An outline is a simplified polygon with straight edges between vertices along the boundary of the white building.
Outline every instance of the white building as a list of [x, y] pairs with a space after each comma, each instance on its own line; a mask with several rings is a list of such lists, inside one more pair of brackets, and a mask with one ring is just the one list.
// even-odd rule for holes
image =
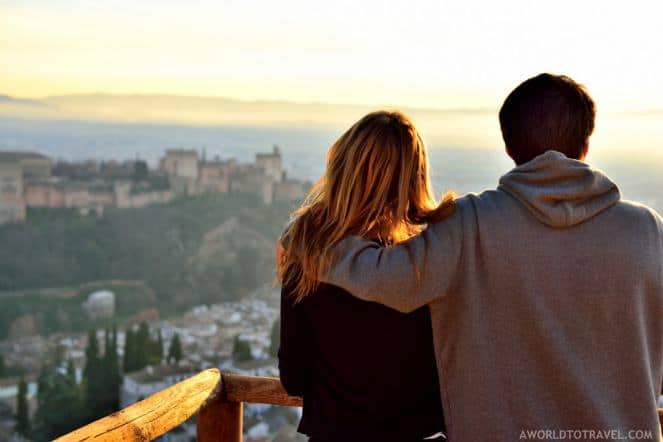
[[149, 366], [140, 371], [125, 375], [121, 389], [120, 398], [121, 408], [124, 408], [149, 396], [167, 388], [194, 375], [196, 371], [190, 366], [181, 366], [176, 364], [170, 365], [163, 364], [156, 366]]

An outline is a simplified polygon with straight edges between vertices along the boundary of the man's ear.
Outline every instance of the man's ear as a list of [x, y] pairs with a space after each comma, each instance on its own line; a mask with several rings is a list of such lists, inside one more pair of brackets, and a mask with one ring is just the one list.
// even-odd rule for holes
[[505, 149], [508, 156], [515, 162], [515, 160], [512, 154], [511, 150], [508, 145], [505, 145]]
[[584, 161], [588, 154], [589, 150], [589, 144], [590, 146], [589, 138], [587, 138], [587, 140], [585, 142], [581, 152], [581, 156], [580, 160], [583, 161]]

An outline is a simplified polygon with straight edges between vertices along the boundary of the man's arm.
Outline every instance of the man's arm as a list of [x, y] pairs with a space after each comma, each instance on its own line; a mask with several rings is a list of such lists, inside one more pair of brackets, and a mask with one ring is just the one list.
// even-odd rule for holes
[[463, 240], [463, 219], [462, 208], [458, 205], [455, 212], [446, 220], [429, 226], [425, 231], [403, 243], [383, 248], [375, 242], [358, 237], [351, 237], [344, 240], [336, 247], [335, 252], [337, 259], [334, 266], [321, 277], [322, 281], [342, 288], [361, 299], [380, 303], [402, 312], [410, 312], [448, 293], [453, 288], [460, 268]]

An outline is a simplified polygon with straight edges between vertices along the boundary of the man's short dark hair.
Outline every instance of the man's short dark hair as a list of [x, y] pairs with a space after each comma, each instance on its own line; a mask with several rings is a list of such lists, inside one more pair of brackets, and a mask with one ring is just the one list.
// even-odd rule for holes
[[509, 94], [502, 106], [499, 116], [503, 139], [510, 155], [517, 164], [523, 164], [550, 150], [555, 150], [565, 154], [569, 158], [578, 159], [582, 157], [586, 143], [595, 126], [595, 104], [585, 88], [567, 76], [544, 73], [525, 81]]

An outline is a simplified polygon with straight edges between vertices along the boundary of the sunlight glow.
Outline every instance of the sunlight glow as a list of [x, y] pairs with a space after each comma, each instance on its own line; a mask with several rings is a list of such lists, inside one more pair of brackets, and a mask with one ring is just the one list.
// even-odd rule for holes
[[466, 1], [361, 1], [312, 2], [296, 0], [278, 2], [197, 0], [192, 2], [114, 0], [101, 2], [28, 0], [0, 2], [0, 93], [29, 97], [79, 93], [161, 93], [257, 99], [405, 105], [438, 108], [497, 108], [507, 91], [521, 80], [542, 71], [565, 72], [587, 84], [603, 105], [612, 110], [644, 110], [663, 107], [663, 59], [662, 2], [637, 0], [632, 2], [576, 1], [535, 2], [516, 0], [498, 2]]

